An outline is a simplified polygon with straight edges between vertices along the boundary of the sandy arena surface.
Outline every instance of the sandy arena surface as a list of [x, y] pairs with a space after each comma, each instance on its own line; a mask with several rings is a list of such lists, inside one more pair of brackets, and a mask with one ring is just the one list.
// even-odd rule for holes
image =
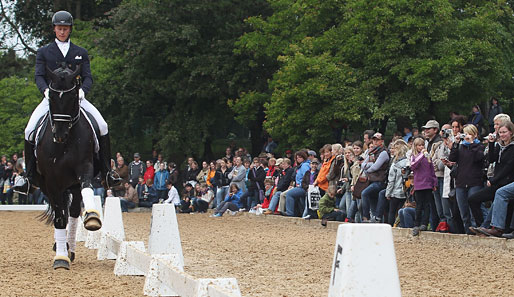
[[[187, 272], [197, 277], [234, 277], [238, 280], [243, 296], [327, 296], [336, 235], [336, 231], [316, 225], [297, 225], [285, 220], [270, 220], [245, 216], [210, 218], [204, 214], [180, 214], [178, 218]], [[113, 273], [114, 261], [96, 261], [96, 250], [86, 249], [83, 243], [78, 243], [77, 258], [70, 271], [53, 271], [51, 266], [54, 253], [51, 249], [53, 242], [53, 229], [37, 220], [35, 212], [0, 212], [0, 272], [0, 296], [142, 296], [144, 277], [116, 277]], [[395, 238], [395, 246], [403, 296], [514, 296], [514, 252], [472, 247], [417, 239]], [[124, 213], [125, 228], [128, 240], [148, 241], [151, 213]]]

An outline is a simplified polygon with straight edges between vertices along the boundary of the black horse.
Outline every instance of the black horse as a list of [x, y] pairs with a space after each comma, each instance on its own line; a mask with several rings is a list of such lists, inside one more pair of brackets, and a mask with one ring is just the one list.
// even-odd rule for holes
[[[35, 176], [42, 191], [49, 198], [49, 209], [46, 214], [49, 224], [53, 221], [56, 253], [53, 265], [54, 269], [62, 268], [69, 269], [74, 257], [77, 220], [81, 212], [81, 204], [83, 200], [85, 206], [84, 227], [91, 231], [100, 229], [102, 225], [98, 211], [94, 209], [92, 181], [100, 166], [95, 166], [95, 135], [84, 113], [80, 107], [79, 95], [80, 81], [80, 65], [73, 71], [64, 65], [53, 72], [47, 68], [47, 73], [51, 82], [49, 86], [49, 113], [36, 146], [38, 174]], [[68, 224], [68, 232], [65, 231]]]

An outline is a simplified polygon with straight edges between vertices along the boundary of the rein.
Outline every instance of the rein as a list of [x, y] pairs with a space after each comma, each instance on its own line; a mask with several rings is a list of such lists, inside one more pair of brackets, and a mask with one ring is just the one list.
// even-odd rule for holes
[[[74, 117], [70, 115], [66, 114], [57, 114], [49, 113], [50, 115], [49, 120], [50, 118], [50, 122], [52, 129], [52, 134], [56, 132], [55, 122], [61, 122], [68, 123], [68, 129], [70, 129], [79, 121], [81, 112], [79, 107], [77, 114]], [[50, 82], [49, 89], [57, 93], [59, 93], [59, 98], [62, 98], [62, 95], [69, 92], [73, 91], [77, 87], [76, 83], [72, 88], [65, 90], [61, 90], [55, 89], [53, 88], [51, 83]], [[58, 142], [55, 139], [55, 135], [54, 138], [54, 142]]]

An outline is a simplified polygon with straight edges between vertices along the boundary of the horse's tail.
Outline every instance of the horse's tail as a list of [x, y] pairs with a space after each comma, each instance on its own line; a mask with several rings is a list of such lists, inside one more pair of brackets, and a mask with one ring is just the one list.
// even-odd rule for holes
[[44, 220], [45, 224], [50, 225], [54, 220], [55, 216], [55, 212], [53, 208], [49, 203], [47, 208], [44, 212], [37, 216], [37, 217], [42, 223]]
[[56, 216], [56, 210], [58, 210], [64, 212], [64, 217], [67, 219], [69, 215], [69, 203], [70, 205], [69, 192], [65, 191], [62, 196], [61, 199], [60, 203], [56, 201], [52, 201], [52, 199], [49, 199], [49, 203], [47, 209], [37, 217], [41, 222], [45, 221], [45, 224], [49, 225], [53, 223]]

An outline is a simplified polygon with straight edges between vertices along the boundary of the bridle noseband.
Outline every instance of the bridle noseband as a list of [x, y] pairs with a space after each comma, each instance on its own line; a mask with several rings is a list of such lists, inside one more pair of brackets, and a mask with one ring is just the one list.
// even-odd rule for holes
[[[55, 114], [50, 112], [50, 118], [49, 116], [52, 132], [54, 135], [53, 141], [56, 143], [59, 142], [55, 137], [56, 129], [55, 124], [59, 122], [69, 123], [68, 124], [68, 130], [70, 130], [73, 126], [75, 124], [79, 121], [80, 117], [80, 106], [77, 113], [74, 117], [70, 115], [66, 114]], [[65, 90], [54, 89], [51, 83], [50, 82], [49, 89], [57, 93], [59, 93], [59, 98], [62, 98], [63, 94], [68, 93], [76, 89], [77, 87], [77, 83], [75, 83], [73, 87], [69, 89]]]

